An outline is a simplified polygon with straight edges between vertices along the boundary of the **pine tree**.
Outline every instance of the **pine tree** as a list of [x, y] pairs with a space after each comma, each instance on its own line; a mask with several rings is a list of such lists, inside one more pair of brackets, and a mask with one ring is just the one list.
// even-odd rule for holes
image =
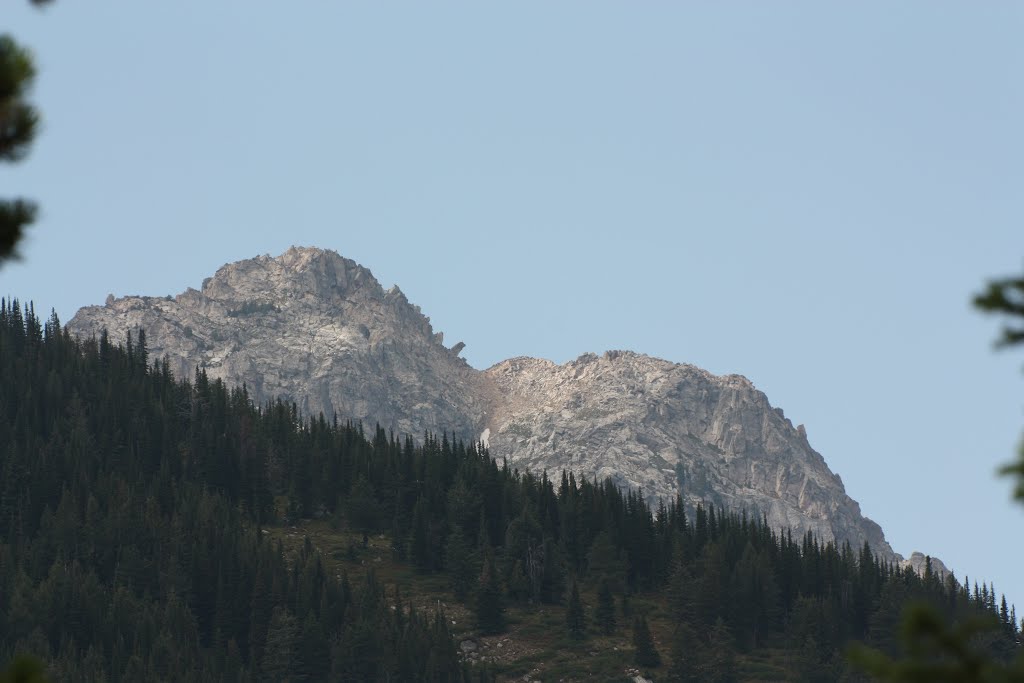
[[655, 668], [660, 666], [661, 659], [651, 636], [646, 618], [641, 614], [635, 619], [633, 630], [634, 661], [638, 666]]
[[408, 555], [408, 537], [410, 523], [404, 507], [401, 500], [396, 502], [394, 515], [392, 520], [391, 533], [392, 554], [394, 559], [401, 562], [406, 560]]
[[140, 328], [138, 335], [136, 353], [138, 365], [143, 372], [147, 371], [149, 364], [149, 359], [148, 348], [145, 330]]
[[362, 544], [365, 549], [368, 544], [368, 535], [378, 530], [382, 516], [377, 497], [371, 485], [365, 476], [359, 476], [353, 484], [346, 502], [346, 515], [353, 528], [362, 534]]
[[410, 546], [410, 556], [417, 569], [421, 571], [429, 571], [431, 567], [431, 555], [429, 527], [429, 511], [425, 497], [421, 496], [417, 501], [414, 507]]
[[521, 559], [517, 559], [513, 565], [512, 570], [508, 579], [508, 594], [514, 600], [520, 602], [527, 602], [533, 594], [531, 583], [529, 578], [526, 574]]
[[702, 680], [700, 675], [699, 658], [699, 648], [696, 636], [693, 630], [686, 622], [676, 624], [672, 645], [672, 663], [668, 673], [668, 680], [674, 683], [696, 683]]
[[733, 638], [723, 619], [719, 617], [716, 621], [709, 635], [709, 643], [705, 664], [702, 668], [705, 675], [705, 680], [714, 683], [732, 683], [737, 680], [737, 673]]
[[310, 610], [306, 616], [298, 643], [298, 650], [299, 672], [307, 680], [311, 681], [324, 680], [329, 670], [329, 646], [320, 621], [316, 619], [314, 611]]
[[505, 628], [504, 602], [501, 587], [492, 555], [488, 553], [484, 563], [484, 567], [480, 580], [480, 584], [476, 598], [476, 619], [478, 629], [485, 634], [495, 634], [504, 632]]
[[586, 630], [585, 615], [582, 603], [580, 599], [577, 583], [574, 579], [571, 585], [571, 589], [566, 611], [566, 623], [569, 636], [575, 639], [582, 639], [586, 637]]
[[473, 559], [473, 551], [466, 539], [460, 527], [456, 526], [449, 536], [445, 556], [445, 565], [450, 578], [452, 590], [459, 600], [464, 600], [471, 588], [473, 577], [476, 573]]
[[591, 578], [600, 578], [608, 581], [612, 591], [619, 592], [625, 590], [626, 574], [626, 562], [622, 556], [622, 550], [621, 545], [617, 546], [608, 531], [602, 531], [594, 539], [587, 555], [587, 565], [588, 573]]
[[598, 602], [595, 611], [595, 620], [602, 634], [606, 635], [610, 635], [614, 633], [616, 629], [615, 602], [608, 580], [604, 578], [600, 582], [598, 594]]
[[[38, 128], [39, 116], [36, 110], [24, 100], [32, 85], [35, 74], [35, 68], [31, 54], [7, 35], [0, 35], [0, 161], [15, 162], [25, 157]], [[24, 234], [24, 229], [34, 221], [37, 207], [33, 203], [23, 199], [12, 200], [0, 200], [0, 263], [18, 256], [17, 247]]]

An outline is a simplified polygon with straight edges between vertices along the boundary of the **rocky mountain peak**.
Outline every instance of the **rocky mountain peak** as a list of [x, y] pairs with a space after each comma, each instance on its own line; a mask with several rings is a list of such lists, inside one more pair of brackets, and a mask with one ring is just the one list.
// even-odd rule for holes
[[98, 335], [104, 327], [117, 340], [128, 330], [145, 329], [152, 358], [165, 357], [178, 376], [190, 377], [196, 365], [234, 385], [246, 384], [255, 401], [293, 400], [303, 413], [378, 424], [402, 434], [453, 431], [461, 438], [486, 441], [493, 456], [507, 458], [516, 467], [535, 471], [571, 469], [580, 477], [603, 479], [642, 489], [649, 498], [681, 496], [689, 505], [705, 502], [766, 516], [772, 525], [813, 532], [823, 540], [849, 540], [856, 548], [866, 540], [884, 557], [896, 559], [877, 524], [863, 517], [857, 503], [846, 494], [841, 480], [809, 444], [803, 427], [796, 427], [747, 379], [739, 375], [717, 376], [699, 368], [624, 350], [588, 353], [561, 365], [545, 359], [515, 357], [478, 372], [459, 357], [463, 342], [446, 349], [442, 335], [396, 285], [385, 291], [370, 271], [330, 250], [294, 247], [277, 257], [260, 256], [223, 266], [197, 290], [189, 288], [177, 296], [108, 298], [105, 305], [82, 308], [67, 326], [78, 336]]
[[545, 360], [514, 358], [486, 370], [503, 400], [487, 421], [487, 436], [492, 452], [509, 454], [512, 461], [535, 471], [564, 465], [589, 476], [610, 477], [622, 486], [640, 487], [651, 497], [680, 496], [691, 505], [704, 502], [766, 515], [773, 525], [812, 531], [823, 540], [849, 540], [857, 546], [867, 540], [872, 546], [893, 557], [879, 526], [862, 517], [858, 504], [846, 495], [841, 479], [829, 470], [823, 458], [750, 381], [739, 375], [716, 376], [700, 368], [626, 351], [609, 351], [600, 356], [589, 352], [560, 366]]
[[203, 281], [201, 294], [209, 299], [222, 302], [226, 305], [258, 301], [273, 302], [280, 306], [290, 299], [315, 298], [323, 305], [337, 304], [355, 297], [381, 299], [385, 292], [370, 271], [332, 251], [313, 248], [293, 247], [277, 258], [264, 255], [222, 266], [214, 275]]
[[166, 357], [177, 376], [190, 377], [195, 366], [203, 367], [209, 375], [239, 386], [244, 382], [257, 402], [278, 399], [295, 402], [305, 414], [358, 420], [413, 434], [454, 429], [467, 437], [475, 433], [482, 409], [474, 398], [462, 396], [462, 385], [473, 384], [476, 373], [455, 353], [443, 346], [443, 336], [434, 334], [429, 320], [396, 286], [385, 291], [369, 270], [329, 250], [293, 247], [277, 258], [265, 255], [225, 265], [203, 283], [200, 291], [190, 288], [175, 297], [122, 297], [79, 310], [68, 327], [79, 336], [98, 335], [104, 327], [117, 339], [129, 330], [145, 329], [152, 357]]

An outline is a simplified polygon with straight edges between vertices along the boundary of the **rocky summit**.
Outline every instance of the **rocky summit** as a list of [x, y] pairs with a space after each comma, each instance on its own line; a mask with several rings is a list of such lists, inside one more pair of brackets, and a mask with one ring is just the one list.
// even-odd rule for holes
[[487, 443], [492, 455], [534, 472], [568, 470], [588, 479], [608, 477], [622, 486], [641, 487], [648, 498], [681, 496], [690, 504], [707, 501], [765, 516], [772, 525], [860, 546], [865, 540], [884, 558], [897, 559], [878, 525], [861, 514], [858, 504], [846, 494], [841, 480], [810, 445], [803, 427], [796, 427], [747, 379], [739, 375], [716, 376], [698, 368], [627, 351], [587, 354], [562, 365], [535, 358], [512, 358], [480, 372], [460, 358], [461, 342], [449, 348], [426, 316], [396, 287], [385, 290], [369, 270], [331, 251], [293, 247], [279, 257], [261, 256], [223, 266], [197, 290], [190, 288], [175, 297], [109, 296], [105, 305], [82, 308], [67, 325], [79, 337], [99, 336], [105, 328], [114, 340], [144, 329], [151, 357], [165, 357], [177, 375], [189, 378], [197, 366], [233, 385], [245, 384], [255, 402], [280, 399], [295, 403], [303, 413], [378, 424], [399, 434], [450, 433]]
[[82, 308], [67, 326], [80, 337], [97, 336], [106, 328], [113, 339], [122, 339], [127, 331], [145, 330], [150, 356], [167, 358], [176, 376], [190, 378], [197, 366], [205, 369], [208, 375], [238, 386], [245, 385], [256, 403], [277, 399], [296, 403], [302, 414], [361, 420], [371, 428], [375, 422], [401, 433], [455, 431], [461, 434], [474, 433], [485, 412], [483, 377], [443, 344], [443, 335], [434, 333], [428, 320], [396, 286], [385, 291], [369, 270], [331, 251], [293, 248], [279, 257], [262, 256], [223, 266], [197, 290], [190, 288], [175, 297], [108, 297], [106, 305]]

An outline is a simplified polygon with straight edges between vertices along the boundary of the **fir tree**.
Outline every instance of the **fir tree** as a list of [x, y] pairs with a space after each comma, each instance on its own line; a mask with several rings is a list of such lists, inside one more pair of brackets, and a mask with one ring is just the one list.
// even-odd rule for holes
[[609, 583], [607, 579], [602, 579], [599, 586], [597, 601], [597, 606], [595, 610], [595, 620], [602, 634], [607, 635], [613, 634], [616, 630], [615, 601]]
[[381, 509], [372, 486], [363, 475], [355, 480], [346, 503], [346, 515], [353, 529], [361, 533], [363, 547], [366, 548], [368, 544], [368, 535], [378, 530], [381, 520]]
[[[31, 54], [7, 35], [0, 35], [0, 161], [15, 162], [25, 157], [38, 129], [39, 114], [25, 99], [32, 85], [35, 74], [35, 66]], [[36, 214], [36, 207], [33, 203], [23, 199], [11, 200], [0, 200], [0, 263], [18, 256], [17, 247], [24, 234], [24, 229], [33, 222]]]
[[699, 656], [699, 647], [696, 636], [692, 628], [686, 622], [677, 624], [673, 635], [672, 646], [672, 663], [668, 673], [668, 680], [674, 683], [697, 683], [702, 680], [700, 673]]
[[445, 565], [450, 577], [450, 581], [453, 592], [459, 600], [464, 600], [471, 589], [473, 576], [477, 574], [473, 556], [473, 551], [466, 539], [460, 527], [456, 526], [448, 538], [445, 556]]
[[327, 676], [330, 664], [329, 655], [329, 645], [320, 620], [316, 618], [315, 612], [311, 609], [307, 614], [298, 643], [298, 668], [301, 678], [311, 681], [323, 680]]
[[608, 531], [603, 531], [594, 538], [587, 556], [587, 564], [589, 577], [606, 579], [615, 593], [625, 589], [626, 575], [626, 563], [621, 554], [622, 550], [621, 545], [617, 547]]
[[703, 667], [704, 679], [710, 683], [732, 683], [737, 680], [737, 675], [734, 640], [723, 619], [719, 616], [709, 634], [709, 646], [706, 651], [705, 663]]
[[475, 609], [477, 628], [484, 634], [495, 634], [504, 632], [506, 626], [502, 591], [492, 555], [488, 553], [481, 576], [479, 588], [477, 592]]
[[642, 615], [638, 615], [634, 622], [633, 631], [634, 662], [641, 667], [647, 667], [654, 668], [659, 667], [661, 663], [661, 659], [651, 636], [646, 618]]
[[261, 671], [265, 679], [284, 682], [292, 680], [296, 672], [298, 636], [298, 626], [295, 618], [285, 607], [277, 607], [274, 611], [268, 628], [266, 642]]
[[429, 511], [425, 497], [421, 496], [417, 501], [414, 508], [410, 547], [411, 558], [417, 569], [421, 571], [429, 571], [431, 567], [431, 555], [429, 525]]
[[[997, 343], [998, 347], [1007, 347], [1024, 344], [1024, 279], [1024, 274], [990, 281], [985, 290], [974, 297], [973, 303], [979, 310], [989, 313], [995, 313], [1009, 318], [1009, 323], [1004, 325]], [[1003, 467], [1002, 473], [1014, 477], [1015, 481], [1014, 495], [1019, 501], [1024, 502], [1024, 443], [1018, 450], [1017, 460]]]
[[566, 609], [566, 623], [568, 632], [571, 638], [578, 639], [583, 639], [586, 635], [586, 630], [585, 615], [582, 603], [580, 599], [577, 583], [574, 579], [571, 585], [571, 589]]

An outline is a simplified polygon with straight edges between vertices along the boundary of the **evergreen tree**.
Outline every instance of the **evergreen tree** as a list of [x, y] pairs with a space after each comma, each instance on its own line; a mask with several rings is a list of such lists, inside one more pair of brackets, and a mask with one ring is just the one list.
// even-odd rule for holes
[[617, 546], [608, 531], [602, 531], [594, 539], [587, 555], [587, 570], [590, 577], [607, 580], [613, 592], [620, 592], [625, 589], [626, 577], [626, 563], [622, 555], [621, 546]]
[[699, 648], [696, 636], [692, 628], [686, 622], [677, 624], [673, 635], [672, 646], [672, 663], [668, 672], [668, 680], [674, 683], [695, 683], [702, 681], [699, 660]]
[[297, 669], [298, 626], [295, 618], [285, 607], [276, 607], [272, 616], [267, 633], [266, 644], [261, 669], [263, 677], [267, 680], [286, 682], [295, 680]]
[[599, 586], [597, 606], [595, 610], [595, 620], [602, 634], [607, 635], [612, 635], [616, 630], [615, 601], [609, 583], [607, 579], [602, 579]]
[[646, 618], [642, 615], [638, 615], [634, 622], [633, 632], [634, 660], [636, 664], [642, 667], [647, 667], [654, 668], [659, 667], [661, 663], [661, 659], [651, 636]]
[[478, 570], [474, 561], [473, 551], [466, 539], [460, 527], [456, 526], [448, 538], [445, 559], [445, 565], [450, 577], [451, 586], [454, 594], [460, 600], [464, 600], [472, 587], [473, 578]]
[[408, 536], [410, 525], [408, 518], [407, 512], [400, 500], [396, 502], [395, 511], [392, 521], [391, 532], [391, 540], [392, 554], [394, 559], [401, 562], [406, 560], [408, 556]]
[[[998, 347], [1009, 347], [1024, 343], [1024, 279], [1024, 275], [993, 280], [987, 284], [985, 291], [975, 296], [973, 302], [978, 309], [985, 312], [1009, 316], [1011, 323], [1004, 325], [997, 343]], [[1024, 440], [1018, 450], [1018, 459], [1004, 468], [1002, 472], [1015, 478], [1015, 497], [1024, 503]]]
[[732, 683], [737, 680], [737, 672], [734, 639], [723, 619], [719, 616], [709, 634], [709, 646], [706, 651], [702, 668], [704, 679], [710, 683]]
[[[15, 162], [25, 157], [38, 129], [39, 114], [25, 99], [34, 79], [35, 67], [31, 54], [8, 35], [0, 35], [0, 161]], [[24, 229], [33, 222], [36, 214], [36, 207], [33, 203], [23, 199], [11, 200], [0, 200], [0, 266], [5, 261], [18, 256], [17, 247], [24, 234]]]
[[566, 612], [566, 623], [568, 632], [571, 638], [578, 639], [582, 639], [586, 637], [586, 628], [584, 608], [580, 599], [577, 583], [574, 579], [571, 584], [570, 596], [567, 603]]
[[514, 600], [520, 602], [526, 602], [534, 595], [532, 583], [526, 573], [521, 559], [517, 559], [513, 565], [511, 572], [508, 579], [508, 594]]
[[476, 598], [475, 610], [477, 627], [483, 634], [495, 634], [504, 632], [506, 626], [502, 591], [492, 555], [489, 552], [485, 559]]
[[368, 546], [368, 535], [379, 530], [382, 515], [378, 499], [371, 485], [365, 476], [359, 476], [353, 485], [346, 503], [346, 515], [352, 527], [362, 535], [362, 544], [364, 548]]
[[309, 610], [303, 624], [298, 644], [298, 663], [299, 678], [311, 681], [324, 680], [328, 674], [330, 665], [329, 652], [329, 645], [320, 620], [316, 618], [314, 611]]

